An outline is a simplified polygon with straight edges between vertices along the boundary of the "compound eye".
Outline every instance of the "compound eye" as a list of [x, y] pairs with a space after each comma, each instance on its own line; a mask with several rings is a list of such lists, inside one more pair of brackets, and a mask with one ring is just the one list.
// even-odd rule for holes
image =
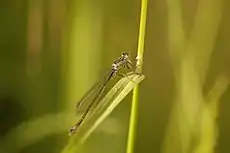
[[129, 54], [125, 52], [123, 52], [122, 55], [122, 57], [126, 56], [127, 58], [129, 55]]

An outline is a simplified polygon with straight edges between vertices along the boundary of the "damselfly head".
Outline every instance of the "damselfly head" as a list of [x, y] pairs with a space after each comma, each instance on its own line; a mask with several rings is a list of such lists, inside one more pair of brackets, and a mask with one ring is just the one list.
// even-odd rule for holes
[[125, 58], [126, 59], [129, 57], [129, 53], [123, 52], [121, 56]]

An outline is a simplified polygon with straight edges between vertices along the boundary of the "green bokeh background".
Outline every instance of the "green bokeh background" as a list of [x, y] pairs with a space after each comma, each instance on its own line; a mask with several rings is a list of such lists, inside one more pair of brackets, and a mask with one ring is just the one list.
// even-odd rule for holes
[[[68, 142], [68, 130], [76, 120], [74, 116], [74, 107], [76, 103], [93, 84], [107, 71], [114, 59], [120, 56], [121, 52], [129, 52], [134, 59], [136, 57], [141, 1], [137, 0], [113, 0], [108, 1], [104, 0], [35, 0], [31, 1], [25, 0], [1, 0], [0, 5], [0, 110], [0, 153], [54, 153], [61, 152]], [[180, 60], [184, 53], [173, 54], [171, 37], [176, 39], [180, 33], [180, 26], [173, 27], [179, 23], [175, 20], [176, 24], [171, 24], [170, 17], [174, 12], [168, 8], [178, 3], [182, 11], [182, 21], [186, 40], [193, 34], [192, 28], [194, 20], [197, 16], [196, 11], [201, 2], [207, 6], [200, 10], [207, 11], [212, 7], [214, 15], [221, 12], [221, 18], [217, 21], [211, 15], [201, 19], [204, 23], [218, 22], [216, 33], [209, 33], [198, 35], [197, 39], [205, 37], [208, 39], [213, 37], [214, 41], [210, 43], [202, 43], [203, 46], [198, 49], [194, 46], [196, 68], [200, 66], [198, 62], [206, 60], [209, 64], [206, 72], [197, 71], [196, 74], [207, 73], [203, 84], [199, 88], [205, 98], [219, 77], [224, 77], [224, 81], [220, 81], [218, 88], [213, 94], [221, 92], [219, 98], [206, 98], [210, 101], [202, 103], [210, 103], [213, 99], [218, 101], [216, 108], [218, 116], [211, 121], [217, 123], [210, 126], [203, 121], [199, 122], [203, 111], [195, 112], [197, 121], [203, 130], [218, 129], [218, 137], [203, 134], [208, 149], [210, 144], [213, 148], [209, 153], [230, 153], [230, 125], [229, 121], [230, 114], [228, 110], [230, 106], [230, 90], [227, 83], [230, 77], [230, 47], [229, 43], [230, 37], [230, 22], [229, 18], [230, 12], [230, 4], [228, 0], [221, 0], [221, 8], [216, 13], [213, 5], [217, 0], [206, 1], [202, 0], [192, 1], [169, 0], [165, 1], [157, 0], [149, 0], [145, 42], [144, 65], [143, 72], [146, 78], [140, 85], [139, 115], [135, 148], [136, 153], [157, 153], [161, 152], [174, 153], [197, 153], [193, 147], [187, 150], [181, 149], [187, 139], [176, 133], [182, 129], [172, 129], [170, 124], [177, 124], [177, 120], [172, 118], [173, 110], [179, 100], [176, 98], [179, 91], [176, 81], [185, 79], [177, 76], [177, 66], [181, 64]], [[131, 94], [129, 94], [107, 119], [97, 129], [84, 144], [81, 148], [81, 152], [108, 153], [119, 153], [125, 152], [126, 148], [131, 101]], [[202, 132], [197, 135], [193, 130], [190, 146], [194, 147], [201, 143]], [[196, 92], [192, 82], [185, 81], [186, 90], [190, 85], [192, 89], [187, 92], [185, 99], [190, 99]], [[177, 137], [181, 137], [181, 143], [170, 146], [170, 142], [177, 142]], [[204, 57], [202, 48], [208, 49], [212, 51]], [[197, 28], [208, 29], [213, 26], [204, 24]], [[173, 138], [167, 133], [168, 129], [175, 130]], [[169, 27], [177, 29], [172, 37]], [[207, 140], [215, 140], [216, 144], [212, 144]], [[179, 116], [184, 116], [181, 112], [177, 111]], [[179, 44], [186, 45], [182, 40]], [[191, 103], [185, 107], [190, 108]], [[165, 143], [169, 138], [169, 144]]]

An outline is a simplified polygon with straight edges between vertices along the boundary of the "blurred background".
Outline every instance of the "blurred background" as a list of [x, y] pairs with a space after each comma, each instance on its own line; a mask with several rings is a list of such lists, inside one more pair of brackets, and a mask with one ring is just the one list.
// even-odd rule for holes
[[[100, 0], [96, 1], [90, 0], [1, 0], [0, 5], [0, 122], [0, 153], [53, 153], [62, 152], [69, 140], [68, 130], [76, 121], [74, 114], [75, 104], [96, 81], [103, 76], [113, 61], [123, 52], [129, 52], [135, 59], [138, 43], [139, 20], [141, 4], [141, 0], [117, 0], [110, 1]], [[145, 42], [144, 65], [143, 74], [147, 77], [140, 85], [139, 113], [135, 149], [136, 153], [151, 153], [155, 152], [174, 153], [230, 153], [230, 147], [230, 114], [228, 110], [230, 106], [230, 89], [228, 84], [230, 76], [230, 51], [230, 28], [230, 22], [229, 18], [230, 12], [230, 2], [226, 0], [198, 0], [194, 1], [184, 0], [149, 0]], [[81, 147], [81, 152], [89, 153], [122, 153], [126, 151], [131, 101], [131, 92], [113, 112], [97, 129]]]

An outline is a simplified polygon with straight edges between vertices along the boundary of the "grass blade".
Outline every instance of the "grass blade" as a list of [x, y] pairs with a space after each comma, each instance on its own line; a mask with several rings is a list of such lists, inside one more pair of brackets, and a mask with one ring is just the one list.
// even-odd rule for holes
[[64, 149], [62, 152], [63, 153], [75, 152], [79, 147], [91, 134], [108, 116], [116, 107], [125, 97], [132, 89], [144, 79], [144, 75], [136, 74], [132, 72], [126, 75], [128, 76], [126, 77], [121, 78], [105, 96], [97, 107], [94, 112], [90, 113], [90, 116], [87, 117], [84, 124], [81, 126], [75, 135], [73, 135], [68, 144]]

